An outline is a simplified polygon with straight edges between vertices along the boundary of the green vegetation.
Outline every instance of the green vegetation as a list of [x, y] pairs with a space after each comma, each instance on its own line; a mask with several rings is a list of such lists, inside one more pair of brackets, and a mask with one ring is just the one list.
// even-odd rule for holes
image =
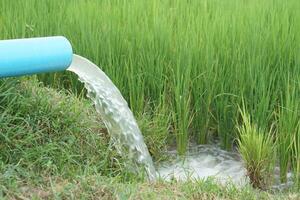
[[[42, 36], [63, 35], [70, 39], [76, 53], [86, 57], [100, 66], [109, 76], [121, 91], [137, 118], [149, 145], [151, 154], [157, 158], [161, 157], [159, 153], [167, 146], [176, 142], [179, 154], [185, 153], [189, 139], [205, 145], [211, 137], [219, 137], [224, 149], [231, 149], [240, 135], [235, 126], [244, 126], [238, 108], [244, 104], [245, 113], [250, 114], [251, 124], [246, 131], [254, 138], [251, 145], [255, 148], [251, 159], [261, 159], [256, 156], [259, 151], [259, 147], [267, 141], [269, 147], [271, 135], [276, 148], [273, 152], [281, 167], [281, 181], [285, 183], [287, 170], [295, 171], [295, 182], [299, 185], [300, 159], [299, 102], [300, 86], [299, 80], [300, 68], [300, 0], [283, 1], [279, 0], [188, 0], [103, 0], [99, 1], [89, 0], [82, 1], [72, 0], [0, 0], [0, 39]], [[114, 158], [109, 150], [105, 155], [91, 157], [102, 151], [99, 143], [109, 144], [103, 135], [99, 134], [92, 124], [97, 116], [85, 121], [86, 125], [82, 130], [77, 128], [81, 123], [71, 125], [77, 116], [65, 117], [73, 114], [69, 107], [61, 105], [53, 114], [43, 101], [38, 101], [44, 108], [39, 111], [33, 106], [19, 105], [12, 100], [0, 104], [2, 111], [0, 120], [1, 140], [9, 142], [0, 147], [5, 150], [0, 152], [2, 163], [18, 163], [22, 166], [52, 170], [56, 172], [73, 173], [82, 169], [77, 167], [78, 155], [85, 164], [98, 162], [94, 171], [108, 170], [102, 174], [118, 173], [122, 167], [109, 159]], [[77, 77], [69, 73], [42, 74], [38, 78], [46, 85], [66, 90], [83, 97], [82, 85], [77, 81]], [[14, 90], [14, 83], [0, 91], [1, 101], [12, 92], [12, 98], [22, 98]], [[57, 141], [43, 138], [45, 134], [60, 133], [63, 127], [69, 133], [70, 138], [62, 134]], [[59, 116], [56, 120], [70, 120], [59, 126], [49, 125], [47, 117], [52, 114]], [[89, 146], [91, 154], [81, 150], [77, 145]], [[64, 159], [54, 161], [54, 157], [61, 154], [65, 155]], [[243, 139], [243, 133], [239, 144], [249, 145]], [[34, 110], [33, 117], [23, 113]], [[50, 142], [43, 147], [40, 142]], [[78, 138], [86, 142], [78, 144]], [[241, 151], [245, 159], [247, 152]], [[95, 136], [84, 134], [94, 132]], [[12, 145], [17, 148], [10, 149], [8, 145]], [[13, 118], [6, 117], [13, 114]]]
[[[129, 173], [125, 166], [125, 160], [118, 156], [115, 149], [110, 145], [109, 138], [99, 119], [90, 102], [63, 91], [57, 92], [52, 89], [44, 87], [34, 79], [23, 78], [18, 80], [14, 79], [0, 80], [0, 122], [1, 126], [0, 151], [0, 199], [242, 199], [264, 199], [289, 197], [294, 200], [300, 196], [296, 193], [279, 193], [275, 196], [266, 192], [258, 191], [249, 186], [238, 188], [234, 185], [222, 186], [215, 184], [213, 180], [193, 182], [189, 181], [185, 183], [179, 182], [172, 182], [168, 183], [160, 180], [155, 183], [149, 183], [141, 178]], [[162, 143], [161, 133], [159, 137], [147, 133], [146, 142], [150, 148], [152, 143], [157, 144]], [[153, 130], [150, 122], [146, 122], [148, 117], [144, 117], [142, 123], [139, 119], [140, 127], [147, 126], [149, 131], [160, 132], [156, 126]], [[149, 150], [158, 156], [161, 150], [154, 146]]]
[[288, 181], [286, 175], [289, 169], [290, 164], [291, 164], [293, 144], [297, 141], [298, 134], [299, 114], [299, 95], [296, 90], [297, 85], [291, 85], [289, 82], [285, 91], [286, 93], [282, 100], [283, 104], [279, 110], [278, 129], [278, 151], [280, 170], [280, 177], [282, 182]]
[[[223, 199], [238, 200], [242, 199], [251, 200], [257, 199], [264, 200], [272, 199], [274, 200], [285, 199], [296, 200], [300, 197], [295, 193], [278, 193], [275, 195], [260, 191], [257, 191], [250, 187], [247, 187], [240, 189], [232, 185], [225, 187], [216, 184], [212, 181], [200, 182], [188, 182], [184, 183], [180, 182], [174, 182], [168, 183], [159, 181], [155, 183], [138, 182], [124, 183], [120, 183], [117, 179], [98, 176], [84, 176], [84, 175], [68, 180], [55, 177], [49, 177], [51, 181], [45, 180], [38, 185], [27, 183], [12, 185], [9, 191], [5, 188], [2, 192], [6, 195], [7, 199], [91, 199], [107, 200], [128, 199], [143, 199], [147, 200], [160, 199], [176, 199], [209, 200], [214, 199], [219, 200]], [[0, 192], [0, 199], [1, 197], [1, 190]]]
[[[31, 176], [25, 169], [29, 169], [35, 173], [41, 173], [46, 172], [50, 174], [58, 174], [68, 177], [78, 173], [84, 170], [90, 171], [90, 170], [105, 174], [118, 173], [123, 166], [113, 162], [115, 155], [109, 149], [109, 136], [101, 129], [102, 126], [99, 118], [93, 110], [92, 106], [86, 102], [82, 102], [70, 95], [66, 96], [58, 93], [51, 89], [38, 87], [37, 81], [32, 82], [22, 79], [22, 81], [15, 80], [0, 82], [0, 111], [1, 115], [0, 122], [1, 126], [0, 145], [0, 149], [1, 175], [5, 175], [6, 167], [11, 165], [17, 168], [20, 175]], [[14, 167], [7, 169], [13, 171]]]
[[266, 134], [256, 127], [255, 125], [251, 124], [250, 117], [245, 111], [241, 111], [242, 119], [243, 123], [242, 127], [238, 128], [240, 135], [238, 141], [239, 151], [241, 154], [245, 163], [248, 175], [252, 184], [256, 188], [267, 188], [268, 184], [270, 184], [270, 180], [272, 180], [272, 176], [274, 171], [274, 153], [275, 149], [272, 137], [272, 132]]
[[[22, 168], [28, 168], [36, 172], [46, 172], [52, 174], [59, 174], [68, 177], [83, 171], [91, 171], [106, 175], [110, 175], [119, 174], [124, 167], [124, 163], [115, 151], [110, 141], [110, 137], [96, 112], [89, 101], [82, 99], [75, 98], [72, 94], [67, 95], [62, 92], [58, 93], [52, 89], [40, 87], [37, 80], [31, 80], [21, 79], [21, 81], [13, 79], [10, 80], [0, 81], [0, 143], [0, 162], [4, 164], [14, 165], [15, 164]], [[143, 121], [139, 120], [139, 123], [146, 134], [145, 138], [151, 153], [157, 158], [166, 147], [164, 133], [159, 134], [154, 137], [154, 133], [159, 133], [156, 127], [152, 127], [145, 117]], [[143, 129], [147, 127], [147, 131]]]

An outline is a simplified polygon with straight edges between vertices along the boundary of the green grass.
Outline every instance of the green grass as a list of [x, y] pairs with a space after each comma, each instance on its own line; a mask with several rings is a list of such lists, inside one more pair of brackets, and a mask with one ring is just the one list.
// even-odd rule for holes
[[[77, 98], [70, 94], [68, 95], [62, 91], [59, 93], [52, 89], [41, 87], [36, 80], [27, 80], [25, 78], [20, 80], [10, 79], [0, 82], [0, 165], [7, 166], [16, 167], [23, 170], [28, 169], [37, 173], [46, 173], [55, 175], [59, 174], [63, 177], [72, 177], [77, 174], [91, 172], [113, 177], [123, 171], [125, 178], [128, 170], [123, 159], [119, 156], [110, 142], [110, 138], [100, 118], [89, 101]], [[143, 121], [138, 120], [142, 128], [147, 127], [147, 131], [144, 131], [146, 142], [153, 157], [163, 159], [161, 152], [166, 148], [166, 136], [167, 134], [150, 125], [151, 120], [143, 117]], [[5, 169], [1, 169], [1, 174], [6, 174]], [[130, 171], [127, 176], [130, 177]]]
[[[12, 165], [20, 169], [30, 169], [30, 171], [53, 174], [60, 174], [67, 177], [78, 173], [83, 170], [88, 170], [97, 171], [100, 173], [110, 174], [117, 173], [123, 166], [113, 162], [117, 155], [111, 151], [112, 147], [109, 147], [109, 137], [102, 127], [104, 127], [99, 118], [95, 113], [90, 103], [81, 101], [73, 96], [68, 96], [62, 93], [60, 94], [51, 89], [39, 87], [37, 81], [28, 81], [23, 79], [20, 81], [16, 80], [0, 81], [1, 102], [0, 111], [1, 115], [0, 122], [1, 126], [0, 145], [0, 158], [2, 166], [8, 165]], [[2, 170], [1, 174], [7, 174]]]
[[272, 182], [272, 178], [274, 171], [274, 161], [275, 153], [274, 155], [275, 147], [272, 135], [272, 129], [267, 135], [255, 125], [251, 121], [250, 117], [244, 109], [240, 111], [243, 123], [242, 127], [238, 127], [239, 134], [238, 145], [239, 145], [238, 149], [242, 157], [245, 162], [245, 166], [247, 170], [247, 174], [250, 180], [253, 187], [263, 189], [268, 187]]
[[[147, 122], [141, 119], [145, 126], [151, 125], [153, 132], [145, 130], [147, 135], [159, 134], [161, 138], [168, 138], [169, 144], [176, 142], [179, 154], [185, 153], [189, 139], [204, 144], [212, 137], [218, 136], [224, 149], [231, 149], [238, 135], [235, 126], [240, 117], [238, 109], [244, 99], [246, 109], [252, 121], [264, 134], [268, 134], [271, 126], [275, 124], [278, 142], [284, 138], [289, 141], [278, 144], [278, 159], [280, 163], [283, 183], [287, 171], [300, 169], [295, 162], [299, 151], [298, 138], [299, 132], [295, 130], [294, 122], [300, 116], [284, 111], [286, 107], [296, 113], [299, 108], [297, 99], [292, 99], [288, 106], [286, 100], [293, 97], [293, 93], [299, 93], [299, 84], [290, 84], [298, 81], [300, 70], [300, 40], [299, 36], [300, 4], [299, 0], [254, 0], [250, 1], [240, 0], [192, 0], [188, 1], [178, 0], [104, 0], [98, 1], [88, 0], [84, 1], [68, 0], [0, 0], [0, 39], [58, 35], [64, 35], [70, 40], [76, 53], [86, 57], [101, 67], [119, 88], [135, 114], [139, 118], [147, 117]], [[69, 73], [39, 75], [39, 80], [52, 87], [67, 88], [74, 93], [82, 95], [82, 85], [77, 81], [77, 77]], [[158, 146], [166, 147], [166, 140], [161, 141]], [[292, 117], [293, 122], [284, 119]], [[0, 122], [6, 124], [11, 122]]]
[[255, 190], [249, 186], [241, 188], [238, 188], [230, 184], [226, 187], [215, 184], [213, 180], [193, 182], [189, 181], [185, 183], [179, 182], [170, 182], [170, 183], [159, 181], [155, 183], [139, 182], [134, 181], [129, 183], [121, 183], [115, 178], [109, 178], [97, 175], [91, 176], [81, 175], [83, 176], [78, 176], [73, 179], [62, 179], [58, 177], [49, 177], [37, 185], [31, 182], [26, 182], [20, 183], [16, 182], [5, 185], [0, 189], [0, 198], [4, 193], [6, 195], [4, 199], [99, 199], [103, 200], [122, 199], [143, 199], [147, 200], [160, 199], [187, 199], [196, 200], [201, 199], [205, 200], [216, 199], [230, 199], [235, 200], [244, 199], [248, 200], [261, 199], [265, 200], [272, 199], [287, 199], [295, 200], [300, 197], [295, 193], [277, 193], [276, 195], [261, 191]]

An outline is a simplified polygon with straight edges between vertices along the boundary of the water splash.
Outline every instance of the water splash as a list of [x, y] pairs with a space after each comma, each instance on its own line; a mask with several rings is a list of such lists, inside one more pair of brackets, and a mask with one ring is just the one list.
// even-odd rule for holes
[[226, 184], [230, 182], [236, 185], [240, 185], [241, 186], [246, 184], [250, 181], [246, 177], [246, 170], [242, 161], [238, 153], [230, 152], [225, 151], [220, 149], [217, 145], [199, 145], [195, 146], [191, 146], [188, 151], [184, 158], [178, 157], [176, 151], [168, 151], [169, 156], [173, 158], [172, 160], [161, 164], [158, 168], [158, 172], [163, 179], [168, 180], [182, 180], [180, 181], [191, 180], [206, 179], [212, 177], [218, 182], [222, 184]]
[[[116, 144], [117, 150], [131, 161], [134, 161], [144, 167], [147, 173], [149, 180], [156, 180], [156, 173], [151, 156], [143, 140], [143, 137], [139, 129], [135, 119], [125, 100], [118, 89], [100, 68], [87, 59], [77, 55], [74, 55], [72, 64], [68, 69], [68, 71], [72, 71], [78, 75], [79, 79], [85, 86], [88, 92], [88, 97], [92, 100], [106, 127], [109, 133]], [[127, 155], [124, 155], [124, 148], [126, 149], [125, 154]]]
[[[250, 183], [244, 163], [239, 153], [235, 151], [229, 152], [221, 149], [219, 144], [217, 143], [210, 145], [196, 145], [190, 146], [185, 156], [186, 157], [179, 157], [176, 150], [166, 152], [171, 159], [170, 160], [160, 164], [157, 168], [158, 173], [162, 179], [169, 181], [174, 179], [178, 181], [195, 180], [204, 180], [210, 178], [214, 178], [215, 181], [223, 185], [231, 183], [239, 187], [244, 186]], [[280, 183], [280, 171], [278, 166], [275, 166], [273, 181], [268, 189], [275, 191], [281, 191], [293, 187], [293, 175], [290, 171], [287, 175], [288, 179], [286, 183]]]

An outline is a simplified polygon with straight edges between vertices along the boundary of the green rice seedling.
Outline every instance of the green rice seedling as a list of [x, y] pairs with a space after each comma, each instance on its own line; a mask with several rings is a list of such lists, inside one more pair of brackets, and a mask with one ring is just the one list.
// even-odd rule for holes
[[238, 128], [239, 135], [238, 144], [238, 149], [245, 163], [247, 171], [247, 174], [250, 179], [252, 185], [256, 188], [265, 188], [270, 183], [273, 171], [275, 154], [274, 153], [275, 148], [273, 142], [273, 137], [271, 131], [269, 133], [263, 132], [257, 127], [253, 124], [251, 122], [249, 114], [247, 114], [245, 110], [240, 110], [241, 115], [243, 124]]
[[278, 101], [277, 97], [273, 96], [277, 92], [274, 83], [276, 80], [276, 74], [272, 75], [269, 75], [269, 78], [266, 77], [269, 72], [258, 72], [264, 74], [256, 78], [260, 89], [254, 88], [254, 84], [251, 84], [251, 86], [249, 89], [251, 92], [246, 101], [247, 109], [251, 116], [253, 121], [262, 131], [266, 131], [267, 132], [270, 127], [270, 126], [274, 121], [274, 112], [275, 106]]
[[[189, 76], [185, 76], [182, 71], [184, 67], [178, 66], [177, 65], [177, 69], [174, 75], [174, 86], [175, 84], [174, 91], [174, 96], [173, 109], [174, 109], [173, 113], [174, 132], [176, 136], [177, 152], [178, 150], [179, 155], [184, 155], [187, 149], [189, 136], [189, 129], [191, 121], [191, 114], [190, 116], [191, 109], [190, 105], [191, 99], [190, 90], [189, 92], [190, 87], [190, 83]], [[189, 71], [191, 66], [187, 63], [187, 69], [184, 69], [188, 71]]]
[[223, 149], [231, 150], [232, 146], [232, 142], [235, 137], [234, 123], [234, 119], [236, 119], [236, 107], [233, 103], [234, 96], [230, 94], [221, 94], [216, 97], [217, 105], [217, 114], [218, 126], [217, 131], [218, 129], [218, 135], [221, 140], [221, 144]]
[[279, 161], [280, 171], [280, 176], [281, 182], [287, 182], [287, 174], [291, 163], [292, 147], [297, 134], [297, 129], [299, 118], [299, 97], [297, 88], [295, 84], [289, 82], [285, 91], [281, 96], [282, 106], [279, 110], [278, 119], [277, 147]]
[[193, 100], [192, 98], [194, 113], [194, 117], [192, 122], [194, 131], [195, 132], [194, 134], [197, 139], [198, 144], [207, 144], [209, 139], [209, 129], [212, 122], [213, 116], [212, 109], [214, 90], [213, 84], [214, 86], [216, 83], [216, 76], [212, 76], [214, 80], [207, 79], [205, 78], [206, 76], [211, 76], [212, 71], [209, 72], [209, 75], [206, 73], [204, 73], [197, 77], [196, 78], [192, 83], [192, 94]]

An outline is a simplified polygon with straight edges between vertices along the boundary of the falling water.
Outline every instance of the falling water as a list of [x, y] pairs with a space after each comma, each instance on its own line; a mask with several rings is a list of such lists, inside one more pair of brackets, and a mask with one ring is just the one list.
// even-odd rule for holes
[[117, 150], [121, 153], [123, 153], [125, 147], [127, 149], [126, 153], [129, 160], [134, 161], [144, 167], [147, 173], [149, 180], [155, 180], [156, 176], [156, 172], [151, 158], [135, 119], [125, 100], [118, 89], [104, 72], [97, 66], [90, 61], [78, 55], [74, 55], [72, 65], [67, 69], [79, 75], [79, 80], [83, 83], [88, 92], [88, 96], [93, 102], [97, 111], [101, 116], [103, 121], [104, 122], [109, 133], [116, 144]]

